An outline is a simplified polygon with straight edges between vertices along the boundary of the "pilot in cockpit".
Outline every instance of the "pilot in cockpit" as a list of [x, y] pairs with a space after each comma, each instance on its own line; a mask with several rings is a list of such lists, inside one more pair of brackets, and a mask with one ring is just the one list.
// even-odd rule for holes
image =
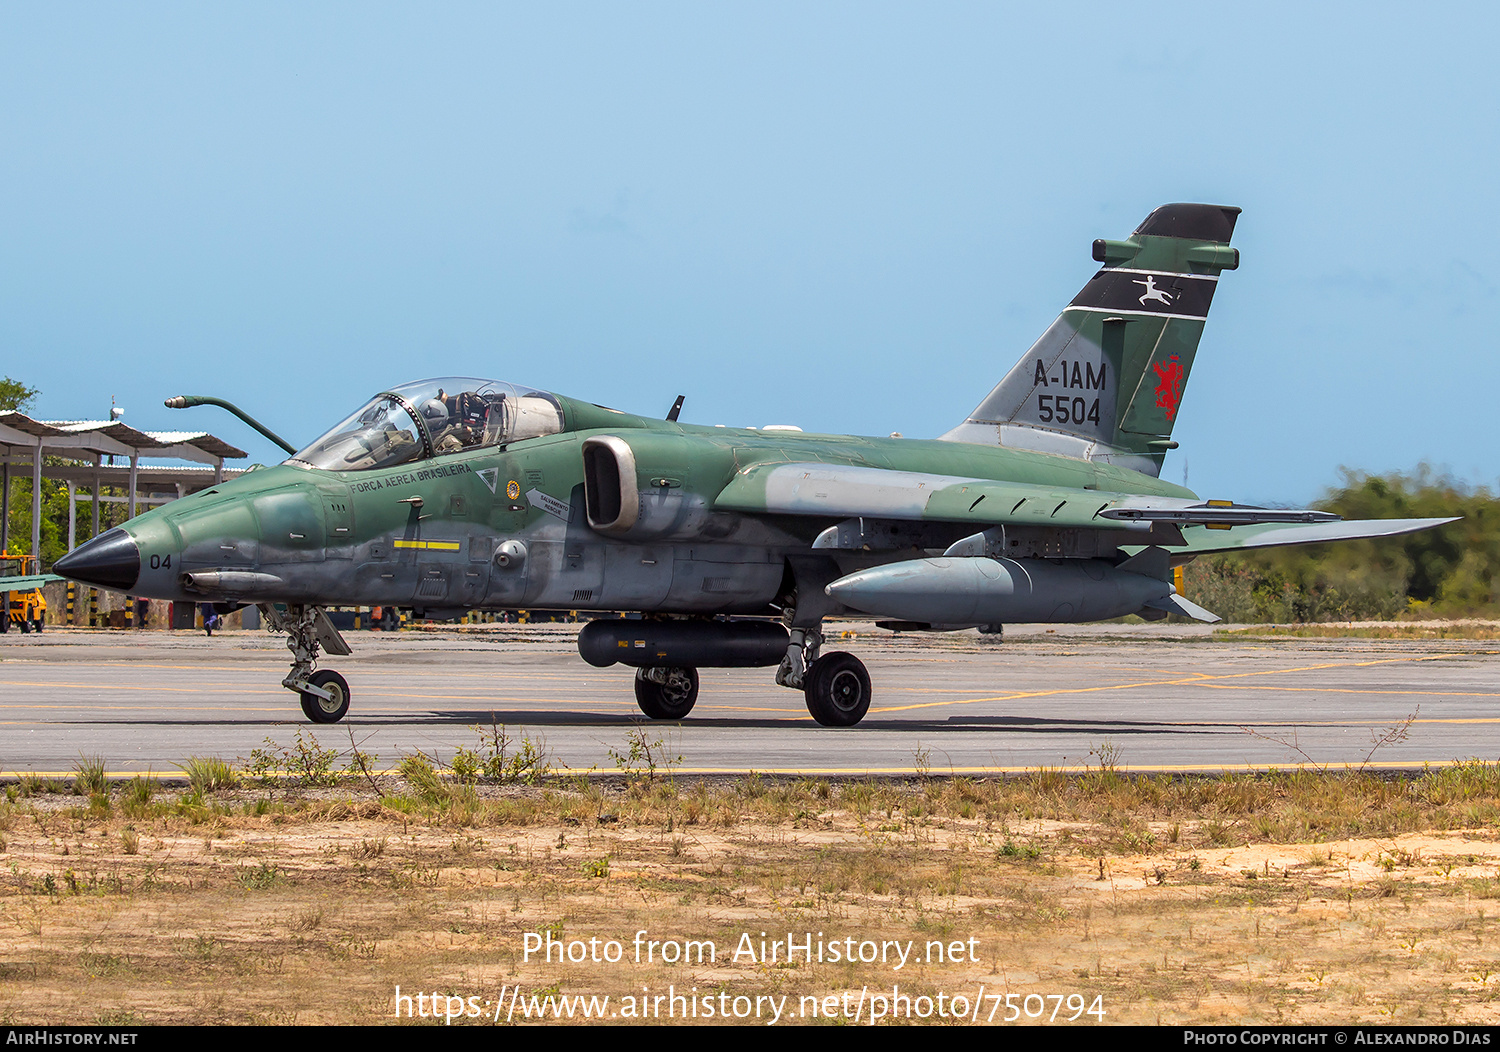
[[464, 391], [451, 395], [439, 387], [435, 397], [422, 404], [420, 410], [432, 439], [434, 452], [439, 455], [456, 452], [479, 445], [483, 442], [490, 408], [485, 399], [474, 391]]

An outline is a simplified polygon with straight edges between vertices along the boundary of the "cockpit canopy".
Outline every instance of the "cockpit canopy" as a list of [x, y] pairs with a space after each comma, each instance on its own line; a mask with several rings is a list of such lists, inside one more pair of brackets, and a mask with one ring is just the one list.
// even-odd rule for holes
[[380, 393], [350, 417], [289, 459], [289, 463], [335, 471], [356, 471], [390, 467], [475, 448], [504, 445], [516, 441], [560, 432], [564, 426], [562, 407], [553, 395], [503, 382], [461, 377], [451, 377], [415, 382]]

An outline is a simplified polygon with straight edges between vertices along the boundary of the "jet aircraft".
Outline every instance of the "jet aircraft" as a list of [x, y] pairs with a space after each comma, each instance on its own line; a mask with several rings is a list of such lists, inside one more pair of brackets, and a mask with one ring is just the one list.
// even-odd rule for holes
[[259, 605], [272, 628], [287, 633], [294, 664], [282, 684], [297, 694], [310, 721], [336, 723], [348, 710], [351, 693], [344, 676], [318, 665], [319, 652], [351, 653], [323, 609], [335, 605], [397, 605], [430, 620], [451, 620], [471, 611], [553, 607], [629, 614], [589, 621], [577, 639], [586, 662], [634, 667], [638, 707], [652, 719], [682, 719], [695, 706], [700, 668], [776, 667], [775, 683], [802, 691], [812, 718], [829, 727], [857, 724], [872, 702], [871, 678], [857, 656], [823, 650], [822, 624], [830, 617], [870, 619], [896, 630], [1183, 615], [1218, 620], [1175, 592], [1172, 569], [1201, 554], [1401, 534], [1451, 520], [1419, 519], [1346, 522], [1321, 511], [1265, 509], [1199, 497], [1159, 477], [1212, 298], [1240, 255], [1230, 244], [1239, 208], [1173, 203], [1157, 209], [1125, 240], [1096, 240], [1092, 257], [1102, 265], [1054, 322], [963, 422], [933, 441], [693, 425], [679, 421], [680, 398], [666, 419], [648, 418], [509, 382], [462, 377], [425, 380], [385, 389], [288, 460], [147, 512], [79, 547], [56, 563], [55, 572], [91, 584], [163, 600]]

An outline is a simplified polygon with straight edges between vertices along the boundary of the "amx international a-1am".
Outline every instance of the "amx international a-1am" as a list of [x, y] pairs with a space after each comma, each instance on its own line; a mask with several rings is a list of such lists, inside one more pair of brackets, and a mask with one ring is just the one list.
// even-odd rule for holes
[[1096, 240], [1092, 256], [1103, 266], [969, 416], [935, 441], [692, 425], [678, 420], [637, 416], [518, 384], [462, 377], [427, 380], [386, 389], [290, 459], [142, 514], [58, 560], [55, 572], [94, 585], [159, 599], [258, 605], [273, 628], [288, 633], [294, 664], [285, 680], [310, 720], [328, 724], [345, 716], [352, 692], [341, 674], [317, 667], [318, 654], [349, 654], [324, 607], [397, 604], [433, 621], [457, 618], [471, 610], [562, 608], [625, 614], [591, 620], [578, 635], [579, 652], [590, 664], [633, 666], [638, 706], [650, 718], [681, 719], [696, 703], [700, 668], [776, 667], [775, 683], [804, 692], [809, 713], [825, 726], [853, 726], [867, 714], [873, 692], [865, 665], [851, 653], [822, 651], [825, 618], [864, 618], [910, 630], [1184, 615], [1218, 620], [1174, 591], [1172, 568], [1204, 553], [1394, 535], [1440, 524], [1438, 519], [1345, 522], [1323, 511], [1264, 509], [1205, 499], [1158, 478], [1220, 274], [1239, 265], [1231, 239], [1239, 208], [1176, 203], [1156, 209], [1127, 240]]

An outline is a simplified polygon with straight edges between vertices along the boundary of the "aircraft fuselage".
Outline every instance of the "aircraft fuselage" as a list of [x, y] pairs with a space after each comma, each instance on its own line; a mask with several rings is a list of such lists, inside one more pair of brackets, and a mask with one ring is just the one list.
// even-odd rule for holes
[[[716, 509], [715, 498], [737, 474], [754, 465], [808, 462], [870, 467], [1092, 490], [1191, 497], [1183, 488], [1125, 469], [1032, 452], [935, 441], [867, 438], [691, 426], [608, 412], [610, 427], [570, 430], [497, 447], [468, 450], [387, 469], [332, 471], [286, 464], [255, 471], [144, 514], [123, 527], [139, 551], [139, 577], [114, 585], [135, 595], [168, 600], [411, 606], [424, 615], [446, 619], [471, 609], [555, 608], [697, 614], [768, 614], [783, 583], [787, 558], [808, 556], [810, 544], [831, 521], [796, 517], [760, 516]], [[640, 515], [629, 537], [613, 537], [590, 527], [586, 507], [583, 447], [587, 438], [623, 435], [635, 456]], [[911, 556], [914, 544], [883, 550], [825, 550], [843, 572]], [[961, 524], [932, 524], [937, 539], [951, 542], [972, 529]], [[603, 416], [607, 411], [565, 399], [567, 417]]]

